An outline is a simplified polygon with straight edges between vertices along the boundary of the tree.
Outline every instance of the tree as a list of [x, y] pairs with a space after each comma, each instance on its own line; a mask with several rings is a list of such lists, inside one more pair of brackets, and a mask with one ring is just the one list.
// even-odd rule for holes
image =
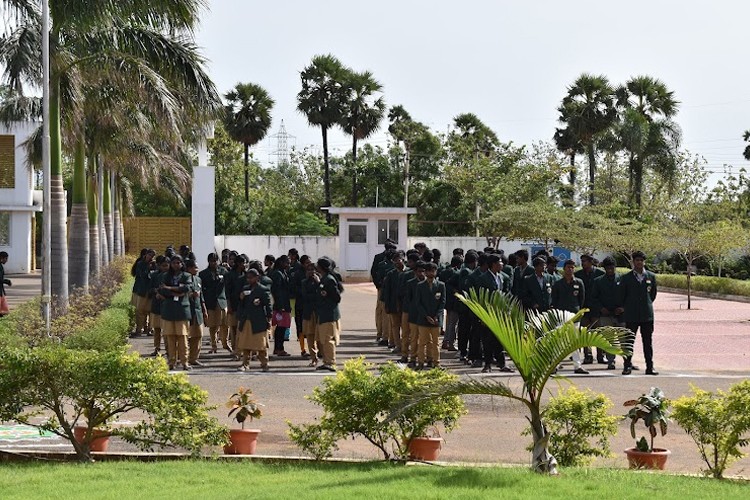
[[243, 144], [244, 148], [245, 176], [245, 201], [249, 203], [249, 149], [265, 137], [271, 125], [272, 120], [271, 111], [275, 103], [266, 90], [258, 85], [250, 83], [238, 83], [235, 88], [225, 95], [227, 102], [225, 106], [225, 126], [228, 133], [233, 139]]
[[569, 172], [569, 182], [570, 186], [566, 202], [567, 206], [574, 206], [576, 197], [577, 170], [575, 162], [576, 155], [584, 152], [583, 146], [579, 139], [575, 136], [574, 131], [569, 127], [564, 128], [557, 128], [553, 136], [553, 140], [558, 150], [566, 154], [569, 158], [570, 169]]
[[566, 125], [566, 132], [570, 137], [558, 137], [559, 144], [568, 149], [579, 144], [586, 152], [588, 156], [589, 168], [588, 200], [590, 205], [595, 205], [596, 151], [596, 143], [601, 134], [610, 128], [618, 115], [614, 106], [614, 90], [610, 85], [608, 79], [602, 75], [596, 76], [584, 73], [578, 77], [570, 87], [558, 110], [560, 114], [559, 121]]
[[706, 246], [706, 253], [717, 267], [717, 276], [721, 277], [723, 265], [734, 252], [747, 251], [750, 244], [750, 235], [746, 229], [738, 222], [733, 220], [722, 220], [708, 223], [703, 232], [703, 235]]
[[352, 206], [358, 206], [358, 181], [359, 171], [357, 145], [359, 140], [364, 140], [378, 129], [385, 113], [386, 107], [382, 94], [382, 85], [374, 79], [373, 75], [368, 71], [360, 73], [352, 71], [346, 71], [343, 85], [348, 94], [341, 119], [339, 124], [345, 133], [352, 136], [352, 162], [351, 179], [352, 183], [351, 202]]
[[[328, 130], [333, 126], [341, 122], [344, 112], [347, 91], [344, 85], [347, 70], [338, 59], [331, 55], [318, 55], [313, 58], [310, 64], [300, 73], [302, 88], [298, 94], [298, 110], [305, 115], [310, 125], [321, 127], [323, 147], [324, 167], [324, 189], [326, 206], [331, 206], [330, 173], [328, 142]], [[331, 224], [331, 214], [326, 212], [326, 223]]]

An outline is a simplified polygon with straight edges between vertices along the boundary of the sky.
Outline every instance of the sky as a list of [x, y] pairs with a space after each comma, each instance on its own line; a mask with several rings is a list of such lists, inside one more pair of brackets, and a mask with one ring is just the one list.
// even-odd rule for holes
[[[629, 77], [646, 74], [663, 80], [681, 104], [676, 120], [683, 130], [683, 148], [705, 157], [712, 184], [724, 176], [724, 165], [744, 167], [742, 132], [750, 128], [750, 66], [747, 62], [750, 32], [745, 25], [750, 17], [750, 2], [730, 1], [661, 0], [597, 1], [590, 0], [464, 1], [381, 0], [372, 2], [333, 0], [209, 0], [209, 8], [196, 39], [208, 60], [208, 70], [222, 95], [241, 81], [263, 85], [275, 100], [271, 135], [277, 134], [282, 119], [296, 149], [321, 146], [320, 129], [308, 126], [305, 117], [296, 111], [296, 96], [300, 88], [300, 71], [318, 54], [332, 54], [356, 71], [370, 70], [381, 83], [388, 106], [402, 104], [412, 116], [438, 132], [446, 132], [455, 115], [473, 111], [505, 141], [523, 144], [550, 140], [557, 124], [557, 109], [570, 84], [583, 72], [606, 75], [613, 84], [624, 83]], [[270, 161], [278, 143], [271, 137], [256, 147], [253, 155], [262, 162]], [[329, 139], [334, 154], [343, 154], [351, 146], [348, 137], [336, 130]], [[387, 145], [386, 122], [370, 143]]]

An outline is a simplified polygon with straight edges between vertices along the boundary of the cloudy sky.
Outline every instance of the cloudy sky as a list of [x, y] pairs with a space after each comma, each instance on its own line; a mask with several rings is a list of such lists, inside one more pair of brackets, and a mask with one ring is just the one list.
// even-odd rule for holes
[[[320, 144], [320, 130], [311, 128], [295, 108], [300, 85], [299, 72], [314, 55], [330, 53], [355, 70], [370, 70], [383, 85], [388, 105], [401, 104], [417, 119], [437, 131], [446, 131], [454, 115], [472, 111], [496, 131], [502, 140], [525, 144], [551, 138], [556, 124], [556, 109], [569, 84], [583, 72], [606, 75], [614, 84], [644, 73], [662, 79], [681, 103], [677, 120], [683, 130], [684, 147], [704, 157], [715, 182], [725, 164], [744, 166], [742, 132], [750, 127], [750, 65], [747, 61], [750, 33], [745, 25], [750, 17], [750, 3], [724, 0], [632, 0], [625, 2], [570, 0], [507, 1], [383, 0], [372, 2], [333, 0], [281, 0], [266, 2], [250, 0], [210, 0], [210, 11], [204, 18], [197, 40], [210, 60], [209, 71], [223, 94], [239, 81], [262, 84], [275, 99], [273, 132], [277, 132], [282, 118], [297, 147]], [[350, 143], [339, 131], [330, 139], [334, 152], [343, 153]], [[276, 144], [268, 139], [256, 149], [255, 157], [265, 162]], [[385, 146], [388, 136], [382, 131], [371, 142]]]

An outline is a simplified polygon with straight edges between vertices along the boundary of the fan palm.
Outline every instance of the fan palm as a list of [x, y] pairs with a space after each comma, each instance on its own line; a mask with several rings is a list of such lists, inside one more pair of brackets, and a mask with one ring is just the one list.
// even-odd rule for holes
[[265, 137], [272, 123], [271, 110], [275, 103], [266, 90], [258, 85], [250, 83], [238, 83], [235, 88], [226, 94], [225, 117], [225, 127], [229, 135], [244, 146], [245, 181], [245, 200], [249, 202], [249, 149]]
[[582, 144], [570, 126], [563, 128], [557, 128], [553, 136], [553, 140], [557, 149], [565, 154], [569, 156], [570, 166], [569, 176], [570, 192], [568, 198], [568, 202], [570, 206], [574, 205], [575, 199], [575, 188], [577, 181], [577, 170], [575, 161], [576, 155], [583, 153], [584, 149]]
[[[344, 82], [348, 71], [338, 59], [331, 55], [319, 55], [314, 57], [309, 65], [300, 72], [302, 88], [297, 96], [298, 100], [297, 110], [305, 115], [310, 125], [321, 127], [323, 148], [324, 170], [324, 194], [326, 207], [331, 205], [330, 172], [328, 145], [328, 130], [339, 123], [343, 117], [347, 94]], [[331, 214], [326, 212], [326, 223], [331, 224]]]
[[357, 206], [358, 202], [357, 166], [357, 145], [359, 140], [366, 139], [378, 129], [385, 114], [386, 107], [382, 92], [382, 85], [374, 79], [373, 75], [368, 71], [360, 73], [347, 71], [343, 84], [349, 95], [345, 103], [343, 114], [339, 123], [344, 132], [352, 136], [352, 206]]
[[554, 310], [542, 313], [530, 312], [527, 318], [517, 299], [503, 293], [471, 290], [467, 296], [457, 294], [458, 298], [494, 333], [515, 365], [522, 382], [520, 392], [499, 380], [463, 380], [447, 384], [429, 393], [416, 393], [407, 398], [406, 407], [426, 398], [443, 395], [485, 394], [506, 397], [517, 401], [526, 406], [533, 439], [532, 466], [535, 471], [553, 474], [557, 472], [555, 459], [548, 450], [549, 435], [544, 422], [541, 402], [547, 382], [554, 376], [558, 366], [574, 352], [584, 347], [597, 347], [613, 354], [624, 355], [632, 352], [633, 335], [629, 330], [612, 327], [589, 329], [577, 325], [586, 310], [582, 310], [577, 314]]

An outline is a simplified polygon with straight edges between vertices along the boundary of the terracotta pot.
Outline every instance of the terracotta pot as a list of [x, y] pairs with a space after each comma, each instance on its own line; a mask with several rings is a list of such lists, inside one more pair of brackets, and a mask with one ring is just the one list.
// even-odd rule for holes
[[230, 444], [224, 446], [224, 453], [230, 455], [251, 455], [255, 453], [258, 435], [260, 434], [261, 430], [257, 429], [230, 429]]
[[640, 451], [635, 448], [629, 448], [625, 450], [629, 463], [630, 469], [645, 469], [664, 470], [668, 456], [672, 453], [668, 450], [659, 448], [655, 448], [650, 452], [644, 452]]
[[[107, 452], [109, 441], [109, 436], [106, 431], [102, 430], [94, 429], [92, 433], [92, 439], [89, 446], [91, 452]], [[89, 427], [81, 426], [74, 426], [74, 438], [80, 443], [82, 442]]]
[[433, 461], [437, 460], [440, 454], [443, 439], [439, 437], [435, 438], [425, 437], [415, 437], [410, 440], [408, 450], [409, 448], [409, 458], [414, 460]]

